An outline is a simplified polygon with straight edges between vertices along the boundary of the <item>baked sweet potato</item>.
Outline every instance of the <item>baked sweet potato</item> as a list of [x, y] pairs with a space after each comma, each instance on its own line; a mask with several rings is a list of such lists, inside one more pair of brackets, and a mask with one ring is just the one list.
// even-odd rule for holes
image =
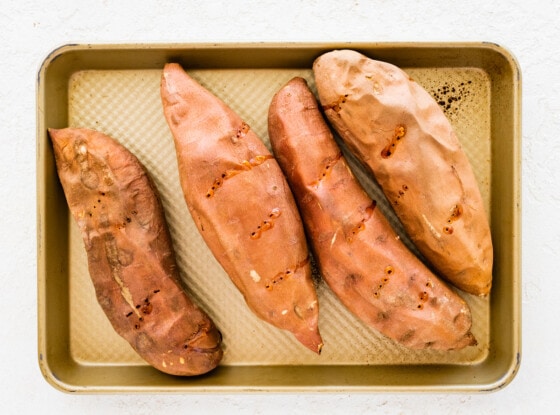
[[188, 75], [179, 64], [170, 63], [164, 66], [161, 85], [161, 94], [165, 116], [173, 136], [177, 153], [181, 185], [188, 208], [200, 233], [215, 257], [243, 295], [250, 309], [261, 319], [279, 328], [292, 332], [301, 343], [316, 353], [320, 353], [322, 342], [318, 327], [318, 301], [311, 273], [309, 253], [299, 213], [288, 185], [275, 159], [263, 143], [245, 122], [222, 101]]
[[274, 153], [294, 192], [319, 269], [324, 280], [345, 306], [359, 318], [388, 337], [410, 348], [419, 349], [459, 349], [477, 343], [471, 332], [471, 316], [469, 306], [406, 248], [381, 212], [356, 180], [321, 114], [316, 100], [303, 78], [294, 78], [275, 95], [270, 105], [268, 121], [269, 135]]
[[182, 286], [162, 206], [156, 189], [140, 161], [123, 146], [107, 135], [88, 129], [67, 128], [49, 131], [53, 146], [58, 174], [71, 212], [81, 232], [87, 253], [89, 272], [99, 303], [117, 333], [127, 340], [140, 356], [160, 371], [175, 375], [196, 375], [205, 373], [216, 367], [222, 358], [221, 335], [211, 320], [187, 295]]
[[373, 60], [353, 50], [336, 50], [321, 55], [314, 63], [313, 68], [319, 98], [326, 116], [348, 147], [370, 170], [388, 198], [408, 235], [425, 258], [446, 279], [464, 291], [477, 295], [486, 295], [491, 290], [493, 258], [491, 234], [481, 195], [471, 166], [450, 123], [439, 106], [429, 93], [399, 68], [391, 64]]

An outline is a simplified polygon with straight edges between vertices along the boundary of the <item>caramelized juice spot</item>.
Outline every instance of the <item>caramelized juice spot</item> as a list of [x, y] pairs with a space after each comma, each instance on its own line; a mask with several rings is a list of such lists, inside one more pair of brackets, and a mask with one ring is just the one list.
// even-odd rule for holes
[[348, 96], [348, 94], [347, 94], [340, 96], [335, 102], [323, 106], [321, 107], [325, 110], [331, 109], [336, 112], [340, 112], [342, 108], [341, 105], [345, 103]]
[[245, 160], [241, 161], [237, 167], [233, 169], [228, 170], [220, 174], [214, 181], [212, 185], [206, 194], [206, 198], [211, 198], [220, 187], [222, 187], [225, 181], [245, 171], [248, 171], [255, 167], [256, 167], [273, 158], [273, 156], [269, 154], [265, 155], [258, 155], [249, 160]]
[[349, 243], [353, 241], [353, 237], [366, 229], [366, 223], [371, 217], [376, 207], [376, 202], [377, 201], [373, 200], [371, 205], [366, 208], [364, 216], [358, 224], [351, 229], [350, 234], [347, 238], [347, 240]]
[[268, 290], [272, 290], [275, 285], [281, 283], [281, 282], [289, 279], [296, 273], [298, 269], [307, 266], [310, 260], [308, 255], [306, 258], [299, 262], [293, 267], [284, 270], [279, 272], [266, 282], [265, 287]]
[[398, 144], [406, 134], [406, 128], [403, 126], [398, 126], [395, 130], [392, 138], [388, 145], [381, 151], [382, 158], [388, 158], [392, 156], [396, 150]]
[[251, 239], [257, 239], [261, 237], [262, 232], [268, 231], [274, 227], [274, 223], [277, 218], [282, 214], [279, 208], [273, 208], [268, 215], [267, 214], [268, 219], [264, 219], [261, 223], [257, 225], [256, 230], [250, 234]]
[[459, 204], [457, 204], [452, 208], [451, 213], [451, 214], [448, 220], [449, 223], [453, 222], [460, 219], [463, 213], [463, 209], [461, 205]]
[[342, 157], [342, 153], [340, 152], [335, 156], [328, 159], [327, 160], [325, 166], [322, 171], [319, 175], [319, 178], [312, 183], [313, 186], [318, 186], [321, 182], [323, 180], [329, 176], [331, 171], [334, 166]]

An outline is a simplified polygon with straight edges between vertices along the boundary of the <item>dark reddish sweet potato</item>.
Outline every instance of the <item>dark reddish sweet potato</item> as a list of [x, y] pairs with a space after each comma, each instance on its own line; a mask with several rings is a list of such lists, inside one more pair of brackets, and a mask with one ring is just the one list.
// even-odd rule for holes
[[476, 295], [487, 295], [491, 289], [493, 258], [492, 242], [488, 220], [478, 186], [470, 164], [446, 116], [431, 95], [397, 66], [373, 60], [355, 51], [337, 50], [322, 55], [315, 62], [313, 67], [319, 98], [328, 119], [351, 150], [371, 171], [382, 188], [411, 239], [422, 254], [439, 272], [442, 276], [461, 289]]
[[67, 128], [59, 130], [50, 129], [58, 173], [70, 210], [80, 229], [87, 253], [89, 271], [98, 301], [117, 333], [127, 340], [140, 356], [160, 371], [175, 375], [196, 375], [205, 373], [216, 367], [222, 358], [221, 335], [207, 315], [187, 296], [182, 287], [164, 214], [156, 189], [139, 160], [124, 147], [110, 137], [92, 130]]
[[163, 71], [161, 90], [164, 112], [175, 141], [181, 183], [187, 205], [202, 236], [212, 252], [244, 297], [251, 310], [260, 318], [277, 327], [292, 332], [301, 343], [318, 354], [323, 344], [318, 329], [318, 302], [311, 275], [308, 250], [299, 213], [288, 185], [276, 161], [266, 147], [245, 122], [219, 99], [189, 76], [178, 64], [167, 64]]
[[469, 306], [444, 283], [429, 271], [405, 246], [395, 233], [388, 222], [354, 177], [321, 114], [315, 98], [302, 78], [294, 78], [275, 95], [269, 108], [269, 135], [275, 155], [293, 190], [321, 273], [325, 281], [345, 306], [359, 318], [392, 339], [410, 348], [459, 349], [477, 343], [471, 332], [471, 316]]

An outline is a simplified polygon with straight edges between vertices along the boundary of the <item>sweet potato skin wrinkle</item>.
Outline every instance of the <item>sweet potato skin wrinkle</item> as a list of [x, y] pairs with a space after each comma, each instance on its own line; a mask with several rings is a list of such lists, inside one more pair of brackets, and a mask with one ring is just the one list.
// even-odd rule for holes
[[359, 318], [388, 337], [411, 349], [460, 349], [477, 343], [471, 332], [471, 314], [468, 305], [411, 253], [399, 239], [386, 219], [354, 177], [319, 110], [317, 102], [304, 79], [296, 77], [279, 90], [272, 100], [269, 110], [269, 135], [274, 153], [294, 192], [319, 269], [324, 280], [345, 306]]
[[352, 50], [335, 50], [322, 55], [315, 60], [313, 67], [319, 100], [329, 121], [350, 149], [371, 171], [382, 188], [412, 241], [442, 277], [466, 292], [483, 296], [490, 292], [492, 280], [493, 252], [490, 228], [478, 185], [470, 164], [448, 119], [431, 95], [399, 68], [391, 64], [374, 60]]
[[189, 376], [207, 373], [216, 367], [222, 359], [221, 335], [210, 318], [187, 295], [182, 286], [166, 221], [157, 190], [144, 167], [131, 152], [112, 138], [98, 131], [78, 128], [49, 129], [49, 133], [53, 146], [58, 174], [72, 215], [80, 230], [87, 253], [89, 273], [100, 305], [117, 333], [127, 340], [140, 356], [159, 371], [174, 375]]
[[178, 160], [180, 181], [188, 208], [205, 242], [243, 296], [250, 309], [261, 319], [279, 328], [292, 332], [300, 342], [314, 352], [319, 353], [323, 344], [318, 327], [318, 301], [311, 273], [308, 249], [300, 216], [287, 183], [276, 161], [263, 143], [245, 122], [221, 100], [189, 76], [179, 64], [171, 63], [164, 66], [161, 84], [161, 91], [164, 113], [174, 139]]

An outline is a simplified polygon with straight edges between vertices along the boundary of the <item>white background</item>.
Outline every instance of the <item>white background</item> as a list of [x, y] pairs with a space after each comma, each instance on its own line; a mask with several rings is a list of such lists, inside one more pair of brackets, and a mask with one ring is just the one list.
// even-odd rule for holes
[[[557, 162], [560, 145], [560, 50], [557, 40], [560, 36], [560, 2], [516, 0], [497, 2], [486, 0], [403, 1], [330, 0], [188, 1], [93, 0], [73, 1], [2, 0], [0, 10], [0, 101], [1, 150], [0, 155], [0, 278], [2, 290], [0, 302], [1, 331], [0, 344], [0, 413], [110, 414], [205, 413], [338, 413], [351, 414], [374, 413], [408, 413], [543, 414], [557, 411], [560, 400], [560, 361], [557, 349], [560, 342], [560, 215], [560, 169]], [[35, 180], [36, 76], [40, 64], [51, 50], [65, 43], [207, 42], [251, 42], [256, 41], [443, 41], [489, 41], [502, 45], [512, 52], [521, 66], [523, 83], [522, 187], [522, 259], [522, 301], [523, 347], [521, 369], [512, 383], [500, 391], [488, 394], [284, 394], [206, 395], [74, 395], [61, 393], [50, 386], [42, 377], [37, 364], [36, 275], [36, 207]]]

